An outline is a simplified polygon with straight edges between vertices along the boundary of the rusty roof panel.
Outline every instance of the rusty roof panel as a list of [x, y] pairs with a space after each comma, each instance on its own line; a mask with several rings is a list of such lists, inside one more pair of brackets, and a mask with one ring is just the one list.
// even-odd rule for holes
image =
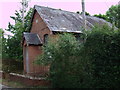
[[39, 34], [32, 33], [28, 33], [24, 32], [23, 34], [27, 44], [30, 45], [42, 45], [42, 43], [38, 35]]

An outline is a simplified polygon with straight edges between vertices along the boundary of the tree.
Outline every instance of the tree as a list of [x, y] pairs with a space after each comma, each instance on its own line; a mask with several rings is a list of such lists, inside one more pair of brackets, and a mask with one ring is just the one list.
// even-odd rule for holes
[[113, 5], [109, 8], [108, 12], [107, 10], [105, 15], [99, 14], [98, 15], [96, 14], [93, 16], [100, 18], [101, 18], [113, 24], [114, 27], [114, 25], [119, 28], [120, 28], [120, 5]]
[[50, 65], [50, 72], [49, 79], [51, 82], [53, 88], [83, 88], [91, 87], [91, 73], [89, 72], [90, 70], [90, 62], [81, 58], [80, 56], [83, 52], [80, 51], [81, 47], [80, 43], [76, 41], [75, 37], [73, 35], [69, 34], [63, 34], [58, 36], [57, 41], [53, 42], [52, 41], [52, 40], [48, 42], [48, 43], [44, 48], [43, 46], [43, 51], [44, 53], [39, 57], [37, 62], [35, 63], [46, 65]]
[[118, 6], [118, 21], [117, 19], [118, 23], [118, 28], [120, 28], [120, 3]]
[[94, 78], [92, 82], [94, 82], [93, 87], [98, 88], [120, 88], [119, 84], [120, 82], [120, 51], [120, 31], [118, 30], [114, 30], [110, 28], [109, 27], [104, 25], [103, 27], [98, 27], [100, 26], [95, 27], [91, 30], [89, 32], [87, 35], [87, 38], [83, 48], [85, 55], [86, 56], [80, 55], [85, 59], [83, 60], [88, 59], [92, 62], [93, 66], [93, 78]]
[[5, 49], [5, 53], [7, 57], [3, 57], [5, 58], [18, 59], [22, 60], [22, 49], [21, 44], [23, 31], [24, 33], [26, 31], [27, 33], [29, 26], [30, 28], [31, 23], [30, 25], [30, 20], [32, 12], [32, 8], [30, 8], [30, 9], [27, 13], [27, 14], [24, 19], [25, 23], [23, 28], [22, 21], [22, 16], [20, 16], [22, 12], [20, 11], [22, 10], [17, 11], [16, 9], [15, 15], [17, 15], [13, 17], [12, 15], [11, 18], [15, 21], [15, 25], [13, 25], [10, 23], [9, 22], [8, 29], [5, 30], [9, 31], [15, 35], [11, 37], [8, 37], [7, 41], [7, 45], [4, 46], [6, 46]]
[[114, 24], [115, 24], [116, 27], [120, 28], [120, 5], [114, 5], [116, 6], [112, 5], [106, 13], [106, 15], [108, 19], [108, 21]]
[[[91, 15], [87, 12], [85, 12], [85, 15], [89, 16]], [[78, 14], [82, 15], [82, 12], [77, 11], [76, 13], [78, 13]]]
[[0, 27], [0, 61], [2, 58], [2, 51], [1, 53], [2, 49], [2, 43], [3, 35], [3, 31]]
[[11, 18], [15, 21], [15, 25], [13, 25], [9, 22], [7, 31], [9, 31], [15, 35], [11, 37], [9, 35], [7, 39], [5, 38], [3, 38], [2, 45], [2, 66], [3, 64], [2, 70], [6, 72], [15, 72], [21, 70], [19, 71], [23, 70], [23, 59], [22, 44], [22, 36], [23, 32], [28, 32], [29, 28], [31, 24], [30, 20], [31, 20], [32, 13], [32, 9], [31, 7], [27, 13], [26, 11], [26, 16], [24, 18], [24, 24], [23, 26], [22, 19], [22, 10], [18, 10], [20, 11], [16, 10], [15, 12], [15, 16], [11, 16]]
[[5, 47], [7, 47], [6, 44], [6, 40], [7, 40], [4, 36], [4, 32], [2, 28], [0, 28], [0, 56], [1, 60], [3, 57], [7, 57], [5, 53], [7, 53], [5, 51]]
[[98, 14], [99, 15], [95, 14], [94, 16], [100, 18], [101, 18], [107, 21], [108, 20], [106, 15]]
[[120, 31], [118, 30], [111, 30], [113, 29], [108, 26], [104, 25], [100, 27], [99, 26], [95, 26], [92, 30], [85, 32], [87, 33], [87, 37], [85, 42], [81, 43], [81, 44], [77, 42], [73, 36], [68, 34], [60, 35], [59, 36], [55, 42], [48, 42], [48, 44], [44, 47], [43, 48], [43, 53], [38, 59], [37, 63], [45, 65], [50, 65], [50, 71], [49, 80], [51, 80], [52, 86], [55, 88], [120, 88], [119, 84], [120, 82], [120, 54]]

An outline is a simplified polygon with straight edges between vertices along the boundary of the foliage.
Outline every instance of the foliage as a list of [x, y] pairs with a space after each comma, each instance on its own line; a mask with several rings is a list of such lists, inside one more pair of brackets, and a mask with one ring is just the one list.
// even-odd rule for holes
[[1, 53], [2, 49], [2, 41], [3, 35], [3, 31], [0, 27], [0, 61], [2, 58], [2, 51]]
[[30, 20], [32, 12], [32, 9], [30, 9], [27, 14], [25, 18], [25, 24], [23, 28], [22, 23], [22, 17], [20, 15], [22, 14], [20, 12], [16, 11], [15, 14], [17, 16], [11, 17], [15, 22], [15, 25], [13, 25], [9, 23], [8, 27], [9, 28], [5, 30], [12, 32], [14, 35], [15, 36], [10, 37], [9, 36], [6, 42], [6, 45], [2, 45], [6, 48], [5, 49], [3, 53], [5, 56], [5, 58], [3, 55], [3, 58], [16, 59], [22, 60], [22, 49], [21, 45], [22, 37], [23, 32], [28, 31], [28, 29], [30, 25]]
[[3, 59], [2, 62], [2, 71], [7, 72], [5, 73], [10, 73], [10, 72], [14, 73], [18, 72], [17, 73], [22, 70], [23, 70], [23, 64], [20, 60], [8, 59]]
[[0, 71], [2, 68], [2, 46], [3, 34], [4, 32], [2, 28], [0, 28]]
[[108, 18], [108, 19], [111, 23], [115, 23], [116, 27], [120, 28], [120, 5], [114, 5], [116, 6], [112, 5], [106, 13], [106, 15]]
[[107, 26], [100, 26], [102, 27], [95, 26], [91, 31], [87, 31], [87, 37], [85, 42], [81, 44], [75, 40], [75, 38], [71, 35], [67, 34], [61, 35], [57, 39], [56, 43], [50, 42], [43, 48], [43, 54], [39, 57], [37, 62], [38, 64], [51, 65], [50, 68], [50, 73], [49, 77], [51, 81], [52, 85], [52, 87], [57, 88], [104, 88], [119, 88], [120, 78], [120, 60], [119, 62], [120, 56], [120, 44], [119, 46], [120, 40], [120, 31], [118, 30], [113, 30]]
[[117, 18], [118, 25], [119, 30], [120, 28], [120, 3], [118, 6], [118, 20]]
[[107, 16], [106, 15], [98, 14], [99, 15], [96, 14], [93, 16], [104, 19], [105, 20], [107, 20]]
[[106, 13], [105, 15], [99, 14], [98, 15], [96, 14], [93, 16], [98, 17], [110, 22], [117, 27], [120, 28], [120, 5], [112, 5]]
[[32, 12], [32, 8], [30, 8], [30, 9], [27, 13], [24, 19], [25, 21], [25, 23], [23, 27], [22, 21], [22, 17], [21, 15], [22, 11], [21, 10], [17, 11], [16, 9], [15, 16], [11, 16], [11, 18], [15, 21], [15, 25], [13, 25], [10, 23], [9, 23], [7, 31], [9, 31], [15, 35], [13, 36], [8, 36], [8, 38], [4, 38], [3, 36], [2, 46], [3, 50], [2, 48], [2, 58], [3, 66], [2, 70], [6, 72], [13, 72], [17, 70], [23, 70], [23, 59], [22, 44], [22, 36], [23, 32], [27, 32], [31, 24], [30, 21], [31, 16]]
[[[90, 16], [90, 13], [86, 12], [85, 11], [85, 15]], [[81, 16], [82, 14], [82, 12], [77, 11], [76, 13], [80, 14]]]
[[0, 40], [1, 48], [1, 58], [6, 57], [7, 57], [7, 55], [5, 49], [6, 47], [7, 49], [6, 42], [7, 44], [7, 40], [4, 36], [4, 32], [2, 28], [1, 31], [2, 31], [1, 34], [1, 42]]
[[50, 42], [44, 48], [43, 47], [44, 51], [43, 55], [39, 57], [37, 63], [42, 64], [49, 65], [50, 63], [50, 77], [49, 77], [52, 83], [52, 87], [57, 88], [75, 88], [86, 87], [90, 87], [91, 79], [90, 67], [90, 62], [86, 60], [80, 59], [80, 55], [84, 52], [80, 52], [81, 46], [72, 35], [68, 34], [62, 34], [64, 35], [59, 35], [59, 38], [57, 38], [57, 41], [53, 43], [54, 42]]
[[119, 46], [120, 40], [120, 31], [118, 30], [115, 31], [111, 30], [112, 29], [106, 26], [104, 26], [99, 28], [98, 27], [93, 29], [93, 30], [88, 33], [88, 36], [84, 45], [84, 52], [87, 53], [87, 56], [85, 57], [89, 58], [94, 66], [93, 67], [93, 75], [92, 73], [94, 80], [93, 78], [94, 85], [93, 83], [93, 87], [100, 88], [119, 88], [120, 79], [119, 75], [120, 76], [120, 45]]

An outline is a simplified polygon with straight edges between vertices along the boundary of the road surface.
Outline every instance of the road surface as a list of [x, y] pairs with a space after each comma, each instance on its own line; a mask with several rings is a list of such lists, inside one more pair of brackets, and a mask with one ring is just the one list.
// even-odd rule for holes
[[3, 89], [7, 88], [11, 88], [10, 87], [0, 84], [0, 90], [3, 88]]

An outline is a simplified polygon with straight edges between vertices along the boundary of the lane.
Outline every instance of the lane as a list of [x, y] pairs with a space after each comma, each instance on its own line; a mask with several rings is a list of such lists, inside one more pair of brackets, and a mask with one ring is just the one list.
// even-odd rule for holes
[[6, 88], [10, 88], [10, 87], [0, 84], [0, 90]]

